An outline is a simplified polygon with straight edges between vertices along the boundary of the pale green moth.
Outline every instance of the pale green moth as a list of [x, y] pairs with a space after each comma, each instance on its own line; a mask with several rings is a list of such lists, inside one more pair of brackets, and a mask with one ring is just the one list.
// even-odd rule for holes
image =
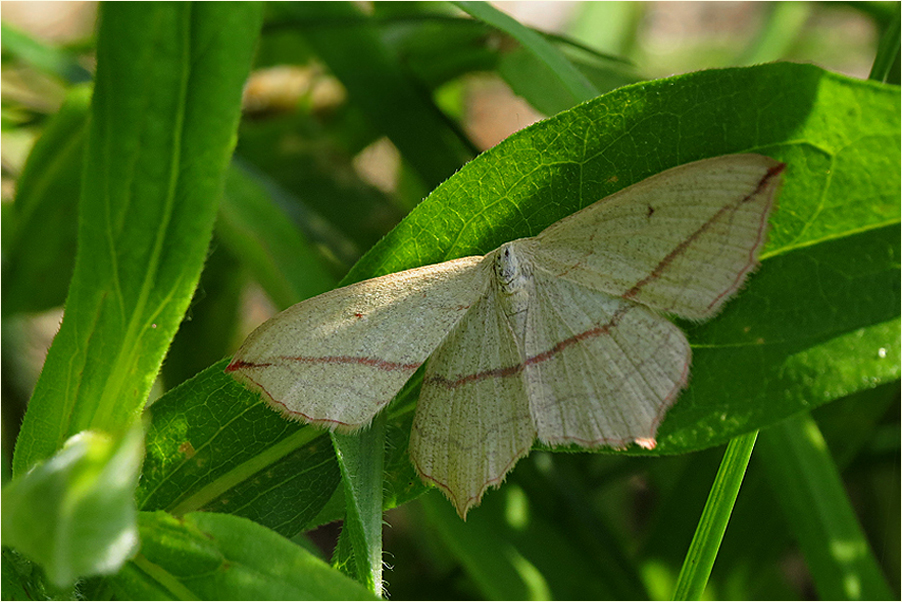
[[462, 517], [528, 453], [536, 438], [547, 444], [623, 448], [632, 443], [653, 449], [657, 428], [687, 382], [691, 353], [685, 334], [661, 314], [696, 320], [709, 319], [742, 285], [748, 273], [755, 269], [785, 165], [762, 155], [742, 154], [706, 159], [667, 170], [605, 198], [557, 222], [534, 237], [511, 241], [482, 257], [467, 257], [372, 279], [322, 294], [283, 311], [251, 333], [226, 370], [262, 393], [269, 404], [288, 417], [346, 432], [366, 426], [424, 362], [428, 361], [410, 439], [410, 457], [421, 478], [442, 488]]

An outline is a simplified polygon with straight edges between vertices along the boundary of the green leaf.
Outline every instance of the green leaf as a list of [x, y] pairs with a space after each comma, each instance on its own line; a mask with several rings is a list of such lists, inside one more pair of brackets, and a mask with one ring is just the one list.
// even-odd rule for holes
[[333, 448], [324, 431], [285, 420], [266, 406], [258, 395], [242, 387], [234, 387], [234, 380], [223, 371], [228, 362], [222, 361], [164, 395], [147, 410], [150, 424], [147, 435], [147, 452], [142, 479], [137, 490], [138, 507], [143, 510], [166, 510], [177, 515], [199, 510], [234, 514], [252, 519], [286, 536], [294, 536], [314, 518], [332, 495], [341, 479]]
[[210, 237], [225, 167], [233, 145], [240, 104], [240, 95], [261, 21], [259, 4], [235, 4], [226, 12], [211, 4], [103, 4], [98, 42], [98, 66], [80, 207], [78, 252], [63, 323], [50, 351], [20, 432], [14, 459], [15, 475], [51, 455], [71, 435], [85, 429], [112, 431], [123, 429], [139, 412], [197, 283]]
[[337, 279], [326, 270], [323, 261], [277, 202], [277, 197], [272, 184], [268, 187], [264, 177], [234, 163], [227, 173], [225, 192], [217, 223], [217, 232], [235, 255], [250, 268], [255, 278], [280, 309], [333, 288]]
[[[548, 85], [547, 78], [537, 77], [537, 73], [548, 68], [539, 56], [524, 47], [520, 47], [503, 53], [498, 66], [499, 73], [510, 86], [513, 92], [527, 100], [535, 109], [548, 116], [573, 107], [577, 103], [570, 91], [562, 87], [553, 87]], [[611, 61], [601, 63], [597, 59], [591, 62], [577, 58], [575, 51], [563, 53], [591, 83], [598, 93], [608, 92], [616, 88], [642, 80], [629, 66]]]
[[108, 579], [108, 584], [119, 599], [207, 599], [294, 600], [339, 599], [368, 600], [377, 599], [364, 588], [301, 547], [253, 522], [242, 518], [216, 513], [193, 513], [177, 519], [163, 512], [138, 514], [142, 544], [139, 555], [118, 574]]
[[714, 482], [678, 579], [673, 596], [673, 600], [699, 600], [703, 594], [724, 535], [758, 435], [757, 430], [739, 437], [729, 443]]
[[134, 427], [118, 442], [103, 434], [87, 431], [70, 438], [58, 453], [23, 476], [19, 477], [3, 489], [2, 500], [4, 508], [2, 525], [4, 545], [12, 546], [42, 566], [51, 582], [58, 587], [71, 586], [78, 577], [115, 573], [138, 547], [134, 494], [143, 455], [143, 439], [140, 427]]
[[893, 594], [882, 573], [857, 519], [838, 472], [816, 422], [810, 416], [800, 415], [791, 418], [767, 430], [761, 437], [761, 450], [764, 455], [772, 487], [803, 553], [821, 599], [849, 600], [893, 598]]
[[895, 19], [890, 20], [885, 30], [881, 36], [876, 57], [868, 79], [890, 83], [898, 85], [900, 81], [900, 48], [902, 44], [900, 40], [900, 9], [897, 3]]
[[42, 43], [23, 32], [11, 26], [5, 22], [0, 25], [3, 52], [5, 60], [10, 56], [16, 57], [29, 63], [39, 70], [74, 84], [91, 81], [91, 74], [77, 62], [76, 58], [67, 52]]
[[[672, 597], [687, 551], [696, 531], [718, 469], [723, 460], [725, 445], [695, 453], [649, 459], [644, 465], [632, 467], [626, 475], [647, 472], [647, 479], [659, 501], [652, 510], [638, 553], [638, 570], [652, 600], [666, 600]], [[739, 495], [739, 503], [743, 500], [748, 487], [748, 475]], [[724, 540], [728, 540], [734, 531], [732, 521]], [[712, 588], [707, 592], [714, 592], [716, 597], [725, 597], [720, 591]], [[623, 458], [631, 467], [637, 458]], [[719, 561], [715, 566], [715, 578], [721, 565]]]
[[3, 311], [5, 315], [17, 312], [38, 312], [63, 304], [72, 274], [76, 247], [77, 212], [91, 92], [89, 85], [72, 88], [58, 113], [52, 117], [30, 153], [22, 173], [18, 180], [16, 197], [12, 207], [13, 232], [3, 258]]
[[536, 74], [537, 78], [554, 82], [549, 88], [558, 88], [569, 93], [571, 98], [567, 106], [573, 106], [598, 95], [598, 91], [586, 77], [580, 72], [560, 53], [538, 33], [522, 25], [514, 19], [485, 2], [471, 1], [457, 1], [452, 3], [474, 17], [510, 35], [533, 53], [542, 62], [538, 63], [546, 69]]
[[350, 573], [371, 591], [379, 595], [383, 593], [382, 570], [382, 511], [383, 489], [383, 464], [385, 437], [385, 416], [377, 416], [365, 430], [349, 435], [332, 433], [332, 439], [341, 472], [345, 495], [346, 516], [342, 530], [350, 544], [350, 552], [353, 557], [353, 565], [340, 559], [338, 563], [347, 565]]

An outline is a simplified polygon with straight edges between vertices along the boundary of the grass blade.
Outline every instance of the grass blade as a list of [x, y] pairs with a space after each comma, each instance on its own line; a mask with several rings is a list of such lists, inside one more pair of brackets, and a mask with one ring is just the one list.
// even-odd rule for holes
[[696, 600], [701, 598], [711, 572], [754, 446], [758, 432], [754, 431], [731, 440], [728, 445], [688, 552], [681, 570], [673, 596], [673, 600]]

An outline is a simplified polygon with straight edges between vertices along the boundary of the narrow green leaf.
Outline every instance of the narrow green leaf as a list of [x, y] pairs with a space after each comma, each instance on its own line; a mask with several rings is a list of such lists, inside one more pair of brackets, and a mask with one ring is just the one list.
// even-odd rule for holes
[[352, 574], [371, 591], [379, 595], [383, 593], [382, 570], [382, 509], [383, 487], [383, 462], [385, 439], [385, 415], [375, 417], [369, 427], [354, 434], [348, 435], [333, 433], [332, 438], [341, 471], [346, 503], [346, 514], [343, 529], [350, 544], [353, 558]]
[[262, 178], [234, 162], [227, 173], [225, 189], [216, 228], [219, 235], [237, 257], [249, 267], [257, 280], [280, 309], [333, 288], [337, 280], [324, 266], [322, 258], [279, 206]]
[[[639, 563], [638, 570], [652, 600], [667, 600], [673, 595], [679, 574], [686, 557], [688, 546], [696, 531], [718, 469], [723, 460], [725, 446], [688, 454], [657, 458], [647, 465], [648, 481], [652, 484], [658, 501], [650, 518], [637, 558]], [[742, 503], [749, 486], [750, 473], [745, 479], [737, 503]], [[725, 542], [734, 534], [733, 517], [725, 536]], [[717, 597], [722, 597], [720, 590], [709, 589], [708, 594]], [[715, 568], [715, 575], [721, 565], [719, 561]]]
[[247, 519], [216, 513], [193, 513], [177, 519], [162, 512], [139, 514], [139, 525], [142, 543], [138, 557], [119, 574], [108, 579], [108, 584], [119, 599], [184, 599], [313, 600], [343, 599], [354, 600], [377, 599], [365, 589], [298, 545]]
[[758, 433], [754, 432], [736, 438], [728, 444], [723, 460], [714, 482], [678, 579], [673, 596], [673, 600], [699, 600], [703, 593], [729, 521]]
[[102, 4], [98, 45], [98, 67], [80, 208], [78, 253], [64, 321], [50, 351], [20, 432], [14, 459], [14, 474], [23, 474], [31, 465], [53, 454], [67, 437], [87, 428], [110, 432], [122, 429], [139, 413], [198, 280], [212, 229], [223, 173], [234, 142], [242, 89], [262, 17], [260, 4], [233, 4], [227, 12], [214, 4]]
[[50, 119], [43, 133], [32, 149], [17, 183], [16, 197], [12, 207], [13, 230], [3, 258], [3, 314], [8, 315], [15, 312], [38, 312], [63, 304], [72, 274], [76, 246], [78, 201], [91, 95], [90, 86], [80, 86], [71, 90], [59, 112]]
[[91, 80], [91, 73], [79, 64], [74, 56], [63, 50], [52, 47], [37, 40], [4, 22], [0, 27], [0, 35], [5, 61], [9, 56], [16, 57], [29, 63], [39, 70], [57, 77], [72, 84], [87, 82]]
[[802, 551], [820, 597], [834, 600], [893, 599], [893, 594], [882, 573], [855, 515], [839, 474], [816, 422], [808, 415], [797, 415], [769, 429], [762, 434], [760, 447], [773, 489]]
[[900, 80], [900, 51], [902, 51], [902, 43], [900, 39], [900, 7], [897, 2], [895, 6], [896, 13], [895, 18], [890, 20], [880, 39], [877, 52], [869, 77], [872, 80], [890, 83], [899, 84]]
[[143, 434], [139, 425], [129, 430], [123, 439], [115, 441], [103, 434], [87, 431], [70, 438], [58, 453], [23, 476], [19, 477], [3, 489], [2, 533], [4, 545], [12, 546], [42, 566], [51, 582], [58, 587], [71, 586], [78, 577], [115, 573], [138, 548], [138, 538], [134, 494], [143, 455]]
[[756, 38], [748, 48], [732, 62], [737, 65], [753, 65], [782, 59], [790, 48], [796, 43], [812, 12], [814, 5], [810, 3], [800, 2], [780, 2], [767, 5], [765, 16], [765, 21], [756, 34]]
[[452, 3], [474, 17], [510, 35], [537, 56], [546, 67], [547, 73], [537, 75], [536, 77], [549, 80], [569, 92], [572, 98], [571, 107], [596, 96], [598, 92], [591, 82], [545, 39], [539, 34], [517, 22], [516, 20], [485, 2], [471, 1], [457, 1]]
[[[547, 78], [535, 75], [546, 70], [546, 64], [531, 51], [522, 46], [503, 53], [498, 66], [498, 72], [510, 86], [514, 93], [521, 96], [540, 112], [546, 115], [552, 115], [571, 108], [577, 103], [570, 91], [561, 86], [549, 86]], [[574, 50], [564, 54], [590, 81], [599, 94], [608, 92], [616, 88], [643, 80], [629, 66], [612, 62], [602, 63], [595, 61], [579, 60]]]

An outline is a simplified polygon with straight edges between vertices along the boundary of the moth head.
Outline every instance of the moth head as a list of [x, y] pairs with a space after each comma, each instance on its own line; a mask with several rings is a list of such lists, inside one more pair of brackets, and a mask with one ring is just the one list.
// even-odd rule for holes
[[505, 292], [512, 293], [522, 286], [524, 282], [529, 276], [529, 263], [524, 256], [521, 249], [512, 242], [503, 245], [498, 249], [495, 257], [494, 268], [497, 280]]

